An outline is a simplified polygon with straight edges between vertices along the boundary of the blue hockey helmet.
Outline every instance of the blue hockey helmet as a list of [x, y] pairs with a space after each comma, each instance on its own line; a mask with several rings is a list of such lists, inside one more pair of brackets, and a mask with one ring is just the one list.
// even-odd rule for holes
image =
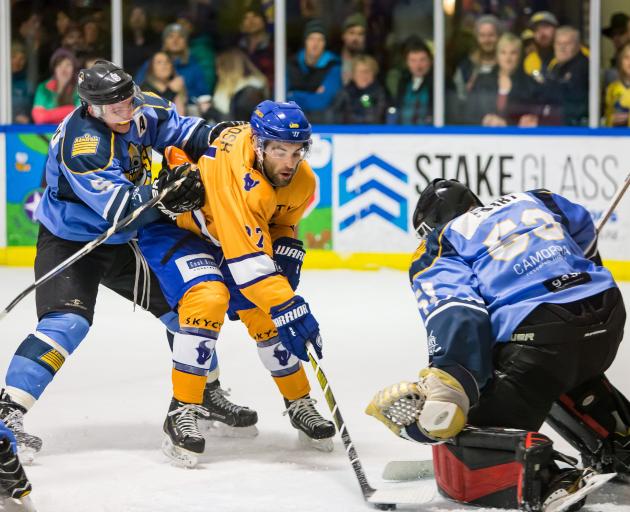
[[253, 133], [261, 142], [268, 141], [277, 141], [295, 143], [303, 143], [310, 146], [312, 129], [310, 124], [301, 108], [294, 102], [277, 102], [269, 100], [265, 100], [257, 105], [250, 118], [250, 123]]

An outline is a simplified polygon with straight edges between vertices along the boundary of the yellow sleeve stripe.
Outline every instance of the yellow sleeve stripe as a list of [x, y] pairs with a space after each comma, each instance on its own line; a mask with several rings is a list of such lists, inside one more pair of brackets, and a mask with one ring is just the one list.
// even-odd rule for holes
[[438, 237], [438, 251], [436, 257], [432, 261], [430, 265], [414, 274], [412, 281], [416, 279], [416, 277], [430, 269], [436, 262], [441, 256], [442, 252], [442, 238], [445, 231], [447, 227], [450, 223], [444, 226], [441, 231]]

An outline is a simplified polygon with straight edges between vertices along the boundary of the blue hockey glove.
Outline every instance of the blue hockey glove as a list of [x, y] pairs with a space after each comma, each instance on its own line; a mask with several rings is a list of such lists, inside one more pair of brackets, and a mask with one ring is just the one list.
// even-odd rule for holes
[[309, 360], [306, 348], [306, 344], [310, 342], [320, 359], [322, 358], [322, 341], [320, 336], [318, 323], [311, 313], [308, 305], [302, 297], [296, 295], [287, 302], [271, 308], [270, 313], [273, 321], [277, 329], [279, 338], [284, 347], [291, 353], [308, 363]]
[[286, 277], [291, 287], [295, 292], [299, 283], [301, 270], [305, 253], [302, 241], [288, 237], [282, 237], [273, 242], [274, 260], [279, 265], [282, 274]]

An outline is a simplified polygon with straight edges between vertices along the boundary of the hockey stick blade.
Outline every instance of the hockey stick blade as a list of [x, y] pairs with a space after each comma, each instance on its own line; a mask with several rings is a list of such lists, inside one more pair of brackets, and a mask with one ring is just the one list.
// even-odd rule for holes
[[424, 489], [420, 489], [417, 485], [413, 489], [402, 486], [382, 489], [375, 489], [370, 485], [342, 416], [328, 380], [313, 352], [312, 346], [308, 342], [306, 346], [308, 356], [338, 430], [340, 435], [347, 455], [365, 501], [382, 510], [395, 510], [397, 505], [410, 506], [418, 506], [428, 503], [433, 497], [435, 493], [434, 488], [430, 494]]
[[158, 203], [170, 192], [178, 187], [187, 178], [183, 177], [164, 188], [159, 194], [137, 208], [130, 214], [108, 229], [92, 241], [87, 243], [78, 251], [59, 264], [47, 273], [38, 279], [24, 290], [0, 312], [0, 321], [23, 299], [40, 286], [44, 284], [110, 238], [114, 234], [129, 226], [143, 213]]
[[422, 485], [415, 483], [412, 485], [398, 484], [395, 486], [376, 489], [372, 495], [366, 500], [370, 503], [384, 508], [390, 505], [393, 509], [397, 506], [413, 506], [415, 507], [427, 504], [435, 498], [436, 494], [436, 488], [432, 481], [429, 485]]
[[383, 470], [382, 476], [383, 480], [397, 482], [402, 482], [429, 479], [435, 477], [432, 460], [419, 460], [417, 461], [392, 461], [388, 462]]

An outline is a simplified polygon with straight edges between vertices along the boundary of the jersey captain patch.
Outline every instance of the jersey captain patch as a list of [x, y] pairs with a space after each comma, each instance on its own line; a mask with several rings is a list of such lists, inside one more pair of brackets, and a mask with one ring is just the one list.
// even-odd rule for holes
[[77, 137], [73, 140], [72, 149], [71, 155], [73, 158], [80, 155], [87, 155], [96, 154], [100, 140], [100, 138], [86, 133], [84, 135]]

